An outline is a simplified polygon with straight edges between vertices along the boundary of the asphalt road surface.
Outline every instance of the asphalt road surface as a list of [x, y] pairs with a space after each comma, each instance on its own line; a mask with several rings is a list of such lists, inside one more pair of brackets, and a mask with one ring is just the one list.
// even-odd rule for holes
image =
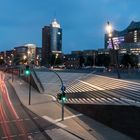
[[26, 109], [21, 103], [18, 98], [14, 90], [10, 84], [7, 81], [1, 80], [0, 85], [0, 139], [3, 140], [41, 140], [52, 139], [45, 133], [45, 129], [49, 128], [52, 124], [41, 118], [35, 114]]

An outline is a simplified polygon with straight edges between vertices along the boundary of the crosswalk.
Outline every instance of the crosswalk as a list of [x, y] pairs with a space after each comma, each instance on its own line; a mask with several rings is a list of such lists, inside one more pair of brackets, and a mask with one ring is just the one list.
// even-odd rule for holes
[[95, 104], [114, 105], [131, 105], [140, 106], [140, 83], [138, 83], [130, 81], [123, 80], [111, 78], [103, 76], [95, 75], [90, 75], [90, 77], [85, 77], [87, 78], [77, 80], [67, 87], [66, 93], [67, 99], [66, 103], [68, 104], [69, 103], [80, 104], [78, 103], [85, 104]]

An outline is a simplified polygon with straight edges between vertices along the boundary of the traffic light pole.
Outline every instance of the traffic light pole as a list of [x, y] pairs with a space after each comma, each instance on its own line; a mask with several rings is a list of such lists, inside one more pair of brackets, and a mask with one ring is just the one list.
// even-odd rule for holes
[[[64, 87], [63, 82], [61, 78], [58, 73], [52, 70], [48, 70], [54, 72], [57, 76], [61, 82], [61, 88], [62, 94], [61, 92], [62, 96], [63, 96], [65, 89], [65, 85]], [[62, 111], [61, 118], [62, 116], [61, 120], [64, 121], [64, 100], [62, 98], [61, 107], [62, 105], [61, 109], [62, 107]]]
[[[62, 119], [60, 120], [64, 121], [64, 99], [61, 99], [62, 103], [61, 102], [62, 106]], [[66, 89], [62, 88], [65, 86], [61, 87], [62, 93], [62, 97], [64, 93], [64, 91]]]
[[13, 66], [12, 69], [12, 83], [14, 80], [13, 70]]
[[29, 76], [29, 105], [31, 105], [31, 73]]
[[113, 54], [114, 56], [115, 54], [114, 58], [115, 56], [116, 67], [118, 80], [119, 79], [121, 78], [120, 74], [119, 69], [118, 57], [117, 53], [119, 53], [115, 50], [114, 45], [114, 43], [112, 37], [110, 37], [111, 41], [111, 44], [113, 48]]

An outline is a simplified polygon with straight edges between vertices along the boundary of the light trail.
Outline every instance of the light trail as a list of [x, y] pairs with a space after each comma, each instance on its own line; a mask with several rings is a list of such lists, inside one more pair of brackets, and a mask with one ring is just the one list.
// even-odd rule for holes
[[4, 136], [8, 138], [8, 140], [12, 140], [10, 136], [10, 131], [9, 127], [6, 122], [7, 118], [7, 117], [2, 105], [1, 106], [0, 112], [1, 116], [1, 118], [3, 123], [4, 124], [0, 126], [2, 126], [3, 133], [4, 131]]
[[[10, 99], [6, 85], [4, 80], [5, 78], [5, 74], [4, 76], [0, 76], [2, 77], [1, 80], [1, 89], [2, 93], [3, 101], [5, 101], [6, 104], [11, 115], [12, 115], [13, 119], [17, 120], [15, 121], [17, 128], [22, 135], [24, 140], [27, 140], [28, 138], [28, 136], [25, 128], [23, 122], [17, 121], [20, 119]], [[8, 126], [5, 122], [4, 124], [4, 127], [3, 128], [4, 132], [7, 137], [10, 135], [8, 130], [9, 130]], [[6, 116], [6, 113], [5, 115], [1, 113], [3, 113], [5, 112], [0, 113], [4, 116]], [[11, 139], [12, 138], [8, 139], [11, 140]], [[5, 119], [4, 121], [6, 122]], [[2, 110], [4, 111], [4, 109]]]

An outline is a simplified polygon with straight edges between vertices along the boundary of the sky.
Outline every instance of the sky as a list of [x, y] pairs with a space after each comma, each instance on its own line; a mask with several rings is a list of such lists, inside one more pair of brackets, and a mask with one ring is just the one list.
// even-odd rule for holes
[[131, 21], [140, 21], [140, 10], [139, 6], [140, 4], [140, 0], [0, 0], [0, 51], [10, 50], [18, 46], [28, 43], [35, 43], [38, 47], [42, 47], [42, 27], [51, 23], [54, 18], [59, 22], [63, 30], [63, 34], [62, 49], [64, 53], [69, 53], [75, 50], [86, 50], [104, 48], [104, 39], [105, 27], [108, 20], [116, 30], [123, 30], [129, 25]]

